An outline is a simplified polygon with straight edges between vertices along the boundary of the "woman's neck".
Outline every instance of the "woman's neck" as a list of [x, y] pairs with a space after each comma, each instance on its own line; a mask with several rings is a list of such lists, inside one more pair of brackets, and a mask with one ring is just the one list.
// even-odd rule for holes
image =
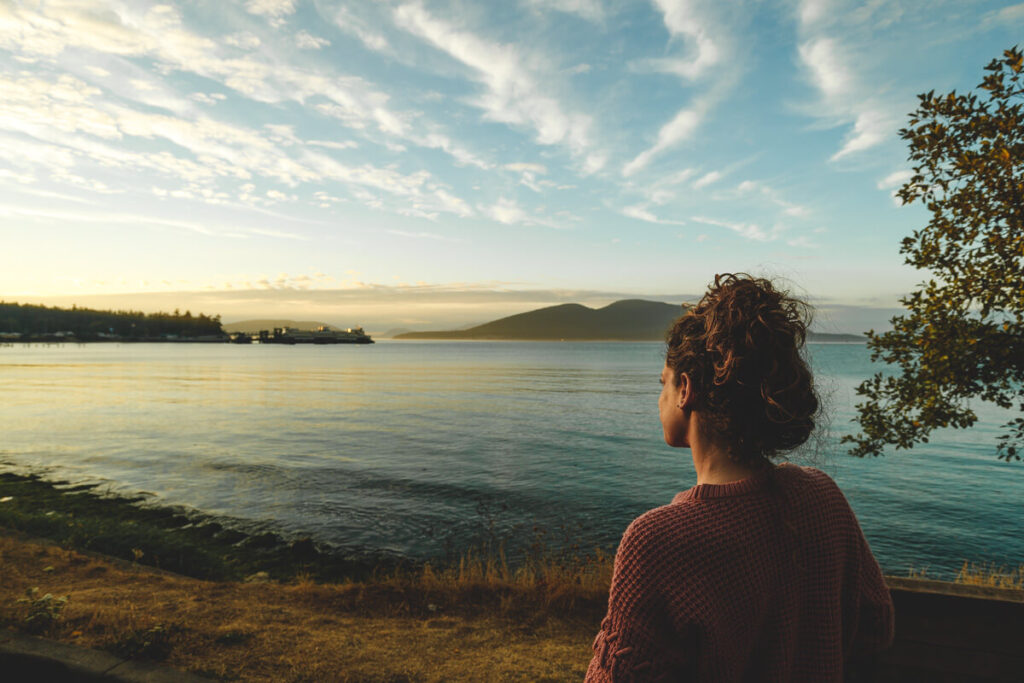
[[697, 476], [697, 484], [724, 484], [742, 480], [748, 478], [754, 474], [755, 470], [750, 466], [737, 463], [726, 456], [720, 459], [698, 459], [695, 454], [694, 465]]
[[725, 484], [745, 479], [753, 475], [757, 469], [753, 466], [741, 463], [731, 458], [727, 449], [722, 445], [708, 439], [697, 425], [699, 421], [694, 419], [689, 440], [692, 452], [694, 468], [697, 475], [697, 484]]

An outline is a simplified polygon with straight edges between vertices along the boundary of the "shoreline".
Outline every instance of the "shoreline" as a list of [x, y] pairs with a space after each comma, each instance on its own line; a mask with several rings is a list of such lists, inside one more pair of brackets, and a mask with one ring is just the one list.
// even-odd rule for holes
[[150, 504], [146, 497], [103, 493], [101, 483], [76, 484], [59, 480], [52, 481], [35, 474], [0, 472], [0, 530], [12, 531], [36, 538], [45, 538], [74, 550], [101, 553], [121, 560], [139, 563], [201, 579], [218, 580], [240, 580], [256, 572], [266, 572], [270, 578], [287, 580], [302, 574], [323, 581], [358, 580], [382, 571], [410, 570], [417, 563], [382, 553], [345, 556], [307, 536], [285, 537], [273, 532], [251, 533], [240, 530], [232, 520], [179, 506]]
[[[358, 567], [321, 554], [315, 543], [234, 532], [200, 513], [138, 504], [144, 499], [102, 495], [95, 485], [59, 485], [36, 476], [1, 473], [0, 478], [0, 629], [109, 652], [124, 660], [153, 662], [221, 680], [260, 681], [328, 680], [371, 682], [476, 680], [579, 681], [591, 659], [591, 642], [606, 611], [613, 555], [577, 559], [568, 563], [545, 559], [516, 568], [508, 567], [500, 548], [497, 555], [466, 554], [449, 567], [407, 563]], [[886, 583], [910, 614], [954, 601], [970, 600], [981, 622], [1024, 605], [1024, 565], [1012, 589], [990, 584], [983, 568], [958, 583], [886, 576]], [[918, 642], [913, 619], [902, 619], [908, 640]], [[962, 636], [957, 620], [950, 637]]]
[[[141, 491], [133, 495], [104, 490], [105, 482], [73, 482], [30, 471], [0, 470], [0, 533], [11, 532], [49, 540], [70, 549], [92, 552], [201, 579], [238, 581], [261, 571], [274, 580], [290, 580], [298, 576], [321, 582], [361, 581], [389, 573], [415, 574], [427, 568], [444, 571], [468, 559], [501, 563], [508, 574], [535, 565], [581, 566], [601, 558], [609, 575], [615, 546], [588, 549], [549, 547], [535, 528], [533, 536], [490, 538], [459, 549], [447, 545], [429, 557], [415, 558], [380, 549], [338, 546], [302, 533], [260, 530], [261, 521], [237, 519], [175, 504], [158, 502], [152, 495]], [[1024, 557], [1017, 566], [961, 557], [937, 574], [910, 566], [891, 576], [981, 585], [1005, 585], [1024, 589]]]

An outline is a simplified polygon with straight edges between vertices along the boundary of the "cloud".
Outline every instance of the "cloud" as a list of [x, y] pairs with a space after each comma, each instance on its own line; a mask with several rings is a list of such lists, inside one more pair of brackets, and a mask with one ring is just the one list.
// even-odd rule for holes
[[339, 141], [309, 140], [305, 144], [338, 150], [352, 149], [360, 147], [357, 142], [351, 140]]
[[878, 190], [888, 190], [890, 196], [894, 205], [898, 207], [903, 205], [903, 201], [899, 198], [898, 192], [901, 187], [912, 178], [913, 172], [909, 170], [898, 170], [890, 174], [878, 181], [877, 186]]
[[333, 17], [335, 25], [343, 31], [358, 38], [367, 48], [377, 52], [383, 52], [389, 49], [389, 44], [386, 38], [379, 33], [370, 29], [366, 21], [354, 14], [349, 8], [339, 7]]
[[[99, 90], [70, 76], [62, 76], [55, 82], [26, 76], [15, 80], [0, 77], [0, 129], [31, 137], [43, 144], [17, 142], [7, 147], [9, 152], [25, 151], [27, 158], [50, 169], [62, 167], [61, 180], [104, 193], [108, 188], [67, 171], [80, 157], [111, 167], [148, 170], [178, 178], [188, 183], [211, 183], [219, 178], [247, 182], [255, 175], [294, 187], [303, 183], [334, 181], [356, 188], [372, 188], [378, 192], [363, 200], [370, 206], [381, 207], [380, 192], [397, 198], [387, 204], [392, 211], [425, 217], [436, 217], [437, 211], [465, 217], [473, 214], [468, 204], [436, 185], [427, 171], [404, 174], [392, 168], [380, 168], [366, 163], [359, 166], [345, 165], [302, 143], [290, 126], [269, 124], [261, 132], [199, 116], [189, 120], [167, 115], [139, 111], [98, 100]], [[195, 189], [176, 189], [170, 196], [224, 204], [227, 196], [197, 185]], [[176, 151], [145, 152], [133, 150], [125, 143], [135, 138], [170, 142]], [[241, 193], [241, 200], [255, 205], [261, 202], [251, 190]], [[117, 148], [96, 139], [119, 142]], [[282, 198], [269, 193], [264, 196], [277, 201]], [[183, 150], [194, 158], [180, 155]]]
[[502, 166], [504, 169], [516, 172], [527, 172], [537, 174], [547, 174], [547, 168], [542, 164], [519, 162], [507, 163]]
[[[5, 204], [0, 207], [0, 216], [45, 219], [68, 223], [83, 223], [109, 225], [149, 226], [169, 227], [209, 236], [244, 238], [252, 234], [268, 234], [267, 230], [257, 233], [255, 229], [212, 225], [205, 221], [201, 223], [167, 217], [111, 212], [89, 212], [78, 209], [70, 211], [49, 207], [39, 207]], [[272, 234], [276, 237], [303, 240], [307, 238], [299, 234], [276, 230]]]
[[693, 185], [694, 189], [700, 189], [716, 182], [722, 178], [723, 174], [719, 171], [712, 171], [707, 173], [695, 181]]
[[775, 235], [768, 232], [755, 223], [747, 223], [721, 220], [700, 216], [693, 216], [691, 220], [703, 224], [726, 228], [750, 240], [766, 242], [775, 239]]
[[705, 15], [704, 9], [701, 4], [692, 0], [653, 0], [663, 15], [664, 25], [673, 37], [681, 39], [690, 46], [690, 54], [689, 58], [662, 59], [657, 61], [662, 71], [674, 74], [688, 80], [694, 80], [703, 76], [721, 61], [722, 51], [719, 45], [720, 38], [714, 36], [715, 30]]
[[804, 206], [790, 202], [783, 198], [777, 190], [759, 181], [746, 180], [736, 185], [735, 192], [740, 195], [753, 195], [763, 197], [775, 205], [781, 208], [783, 215], [791, 217], [804, 218], [811, 215], [811, 210]]
[[527, 4], [535, 9], [553, 11], [576, 15], [588, 21], [599, 23], [603, 22], [605, 15], [603, 6], [599, 0], [526, 0]]
[[712, 17], [715, 5], [694, 0], [653, 0], [662, 13], [664, 25], [674, 40], [678, 40], [688, 46], [689, 54], [684, 57], [671, 57], [639, 62], [635, 66], [650, 68], [660, 72], [673, 74], [685, 81], [692, 82], [715, 75], [707, 89], [694, 97], [660, 128], [655, 143], [625, 164], [622, 170], [623, 176], [628, 177], [645, 168], [655, 157], [692, 137], [708, 114], [725, 96], [738, 80], [738, 61], [724, 62], [723, 55], [734, 51], [731, 37]]
[[913, 172], [909, 170], [899, 170], [889, 174], [882, 179], [878, 181], [877, 186], [878, 190], [884, 190], [898, 188], [911, 179]]
[[189, 95], [189, 99], [199, 102], [203, 104], [213, 105], [227, 98], [223, 94], [217, 93], [208, 93], [196, 92]]
[[701, 100], [693, 106], [680, 110], [671, 121], [667, 123], [659, 130], [657, 142], [652, 146], [638, 155], [624, 166], [622, 173], [627, 177], [646, 167], [655, 156], [668, 149], [691, 137], [696, 130], [710, 106], [706, 100]]
[[261, 40], [253, 34], [248, 32], [242, 32], [229, 35], [223, 37], [222, 41], [226, 44], [246, 50], [253, 50], [257, 48], [261, 45]]
[[998, 10], [993, 10], [985, 14], [983, 18], [983, 24], [989, 26], [1006, 26], [1024, 22], [1024, 3], [1020, 3], [1002, 8]]
[[245, 6], [246, 10], [252, 14], [267, 17], [271, 24], [276, 27], [284, 24], [288, 16], [292, 15], [295, 11], [296, 0], [248, 0]]
[[832, 15], [834, 8], [831, 6], [834, 4], [833, 0], [804, 0], [799, 7], [799, 20], [805, 26], [812, 26], [825, 20]]
[[683, 221], [664, 219], [658, 217], [649, 211], [646, 206], [642, 204], [624, 207], [620, 212], [625, 216], [639, 220], [656, 224], [671, 225], [682, 225], [686, 223]]
[[[871, 62], [861, 56], [870, 53], [871, 47], [850, 27], [868, 21], [871, 12], [841, 16], [831, 13], [829, 5], [821, 0], [804, 0], [800, 7], [801, 29], [803, 36], [798, 46], [798, 56], [809, 81], [819, 91], [820, 101], [807, 109], [811, 114], [826, 121], [831, 125], [853, 126], [845, 136], [841, 146], [830, 158], [835, 161], [875, 147], [890, 138], [899, 126], [899, 113], [904, 105], [889, 96], [883, 97], [879, 95], [878, 77], [863, 77], [854, 67]], [[863, 43], [854, 50], [834, 35], [828, 34], [828, 27], [841, 19], [844, 23], [843, 34], [850, 41]]]
[[481, 207], [482, 211], [491, 218], [496, 221], [507, 225], [522, 224], [530, 223], [530, 216], [512, 200], [502, 197], [495, 204], [488, 207]]
[[394, 19], [397, 26], [422, 39], [471, 69], [476, 78], [486, 89], [485, 93], [469, 102], [485, 112], [485, 118], [512, 126], [528, 126], [534, 130], [536, 142], [543, 145], [567, 145], [574, 154], [581, 154], [590, 146], [589, 133], [591, 122], [590, 116], [565, 112], [557, 99], [545, 92], [538, 82], [538, 77], [528, 69], [516, 46], [489, 42], [467, 31], [456, 29], [453, 25], [432, 16], [419, 4], [404, 4], [394, 10]]
[[[142, 15], [90, 12], [72, 6], [55, 7], [50, 16], [20, 7], [0, 25], [0, 48], [53, 57], [68, 49], [82, 48], [112, 55], [154, 58], [162, 69], [186, 72], [214, 80], [252, 100], [274, 104], [291, 100], [305, 105], [310, 100], [326, 100], [315, 105], [318, 111], [338, 120], [348, 127], [367, 133], [372, 130], [420, 145], [446, 151], [460, 163], [480, 165], [479, 160], [461, 146], [433, 135], [419, 135], [408, 123], [419, 113], [394, 111], [387, 105], [391, 97], [359, 77], [318, 71], [293, 65], [260, 53], [228, 57], [221, 55], [216, 43], [186, 30], [177, 9], [163, 5], [148, 9]], [[280, 18], [294, 11], [294, 2], [276, 2], [269, 0], [254, 0], [246, 6], [251, 13]], [[245, 34], [232, 34], [244, 45]]]
[[475, 154], [442, 133], [435, 132], [424, 135], [409, 135], [408, 139], [418, 146], [441, 150], [447, 153], [460, 165], [471, 165], [486, 170], [492, 168], [492, 164], [481, 159]]
[[317, 50], [330, 45], [330, 41], [324, 38], [312, 35], [308, 32], [303, 30], [298, 33], [295, 37], [296, 45], [301, 49]]
[[443, 189], [437, 189], [433, 191], [433, 197], [443, 211], [454, 214], [463, 218], [473, 216], [474, 212], [467, 202], [451, 194]]

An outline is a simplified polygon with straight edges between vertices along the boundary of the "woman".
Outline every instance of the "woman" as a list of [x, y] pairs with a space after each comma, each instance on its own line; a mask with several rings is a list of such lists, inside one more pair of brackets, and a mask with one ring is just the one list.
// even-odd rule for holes
[[840, 681], [856, 662], [867, 660], [890, 644], [894, 630], [891, 597], [852, 510], [833, 481], [817, 469], [775, 464], [771, 460], [807, 441], [819, 408], [811, 372], [801, 354], [809, 315], [806, 305], [777, 290], [769, 281], [744, 275], [719, 275], [702, 300], [675, 323], [670, 332], [658, 406], [665, 439], [670, 446], [691, 448], [698, 484], [673, 498], [672, 504], [646, 512], [627, 528], [617, 552], [607, 615], [596, 638], [586, 681]]

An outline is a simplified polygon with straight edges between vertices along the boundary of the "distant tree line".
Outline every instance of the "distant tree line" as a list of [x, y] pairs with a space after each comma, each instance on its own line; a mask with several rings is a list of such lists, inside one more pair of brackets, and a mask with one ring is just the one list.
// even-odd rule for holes
[[106, 335], [114, 335], [127, 338], [157, 338], [170, 335], [181, 337], [192, 337], [223, 334], [220, 316], [192, 315], [190, 311], [167, 313], [162, 312], [147, 314], [140, 311], [107, 311], [73, 307], [69, 309], [56, 307], [0, 302], [0, 333], [19, 333], [25, 336], [47, 336], [70, 331], [80, 340], [99, 339]]

